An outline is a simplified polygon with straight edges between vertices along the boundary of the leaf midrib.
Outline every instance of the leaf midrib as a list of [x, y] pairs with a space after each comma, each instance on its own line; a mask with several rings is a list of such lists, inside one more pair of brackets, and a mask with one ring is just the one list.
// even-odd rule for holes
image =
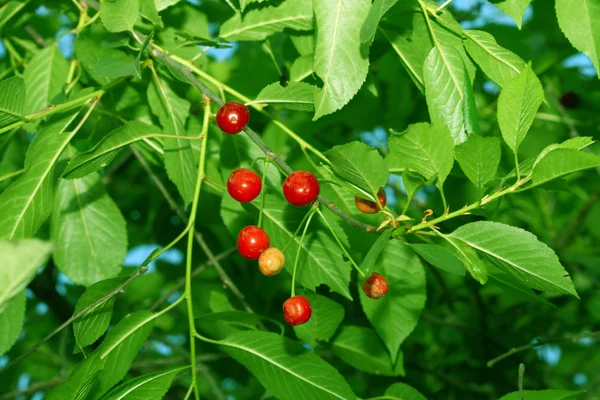
[[303, 381], [312, 386], [332, 395], [337, 398], [343, 400], [348, 400], [343, 397], [340, 397], [340, 395], [325, 388], [307, 379], [303, 376], [291, 370], [265, 355], [257, 352], [250, 348], [235, 344], [234, 343], [222, 342], [223, 345], [239, 349], [245, 351], [254, 355], [270, 363], [298, 379]]
[[297, 20], [311, 20], [312, 18], [305, 15], [301, 15], [299, 16], [295, 16], [277, 19], [266, 21], [262, 21], [262, 22], [242, 27], [236, 30], [232, 30], [224, 35], [221, 35], [221, 38], [226, 38], [234, 35], [239, 34], [252, 29], [260, 27], [263, 27], [276, 24], [282, 22]]
[[465, 32], [465, 33], [468, 37], [488, 54], [500, 62], [501, 62], [506, 65], [513, 69], [515, 72], [520, 73], [521, 71], [515, 66], [509, 63], [505, 60], [499, 57], [495, 54], [490, 51], [487, 50], [489, 49], [480, 43], [482, 43], [473, 36], [466, 31]]

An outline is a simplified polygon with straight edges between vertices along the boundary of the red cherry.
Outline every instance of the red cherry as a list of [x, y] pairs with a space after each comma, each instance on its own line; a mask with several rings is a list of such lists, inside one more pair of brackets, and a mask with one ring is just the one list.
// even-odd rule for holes
[[373, 272], [370, 277], [365, 280], [362, 285], [363, 290], [366, 295], [371, 298], [375, 299], [379, 299], [385, 295], [388, 291], [388, 285], [386, 279], [381, 275], [377, 273]]
[[573, 91], [568, 91], [563, 94], [560, 98], [560, 102], [563, 106], [564, 107], [569, 109], [573, 109], [578, 107], [581, 101], [581, 99], [579, 95]]
[[228, 134], [236, 134], [243, 130], [249, 121], [249, 110], [244, 104], [232, 101], [222, 105], [216, 116], [216, 120], [217, 124], [222, 131]]
[[311, 173], [307, 171], [296, 171], [289, 175], [284, 182], [283, 187], [283, 193], [288, 202], [296, 206], [304, 206], [310, 204], [318, 197], [320, 189], [319, 183], [316, 177]]
[[258, 259], [263, 251], [270, 247], [270, 239], [266, 232], [257, 226], [247, 226], [240, 231], [237, 240], [237, 249], [242, 256], [247, 259]]
[[295, 296], [288, 299], [284, 302], [283, 307], [284, 319], [289, 325], [294, 326], [306, 323], [310, 319], [312, 312], [311, 306], [309, 300], [304, 296]]
[[227, 189], [232, 198], [242, 203], [249, 202], [255, 199], [260, 193], [262, 186], [261, 178], [254, 171], [244, 168], [239, 168], [231, 173], [227, 182]]
[[[359, 211], [366, 214], [371, 214], [379, 212], [380, 210], [376, 203], [372, 201], [355, 196], [355, 204]], [[382, 189], [384, 188], [380, 188], [377, 194], [378, 200], [382, 208], [384, 208], [387, 202], [386, 192]]]

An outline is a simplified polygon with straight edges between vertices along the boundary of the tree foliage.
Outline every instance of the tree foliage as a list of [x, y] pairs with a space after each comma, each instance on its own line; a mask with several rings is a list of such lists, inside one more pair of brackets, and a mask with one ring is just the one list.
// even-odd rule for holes
[[[600, 294], [600, 197], [599, 88], [600, 1], [482, 0], [473, 1], [393, 0], [79, 0], [50, 2], [11, 0], [0, 2], [0, 398], [73, 399], [399, 399], [596, 399], [600, 394]], [[236, 250], [236, 235], [247, 225], [260, 225], [286, 259], [283, 272], [271, 277], [260, 275], [256, 260], [243, 259]], [[296, 170], [311, 171], [320, 180], [320, 195], [311, 206], [294, 207], [285, 200], [281, 184]], [[228, 194], [227, 177], [242, 166], [262, 176], [262, 192], [253, 202], [239, 203]], [[239, 101], [251, 109], [248, 127], [235, 136], [223, 133], [214, 118], [224, 101]], [[294, 327], [284, 326], [281, 307], [289, 295], [305, 295], [313, 308], [309, 322]], [[362, 287], [371, 273], [383, 275], [389, 287], [381, 299], [372, 299]], [[354, 197], [373, 202], [374, 214], [360, 213]], [[384, 187], [388, 204], [379, 203], [380, 189]]]

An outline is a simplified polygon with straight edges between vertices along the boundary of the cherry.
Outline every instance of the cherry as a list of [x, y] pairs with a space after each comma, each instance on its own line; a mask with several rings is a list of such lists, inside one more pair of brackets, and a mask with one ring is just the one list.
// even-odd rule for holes
[[261, 178], [254, 171], [244, 168], [239, 168], [231, 173], [227, 182], [227, 189], [232, 198], [242, 203], [249, 202], [255, 199], [260, 193], [262, 186]]
[[309, 300], [304, 296], [295, 296], [286, 300], [283, 305], [284, 320], [290, 325], [294, 326], [306, 323], [310, 319], [312, 312], [311, 306]]
[[579, 95], [573, 91], [566, 91], [560, 98], [560, 102], [562, 106], [569, 109], [573, 109], [578, 107], [581, 101], [581, 99]]
[[261, 253], [258, 263], [260, 272], [267, 276], [273, 276], [279, 273], [282, 269], [285, 262], [285, 256], [279, 249], [275, 248], [268, 248]]
[[242, 229], [239, 234], [237, 240], [237, 249], [242, 256], [247, 259], [258, 259], [263, 251], [269, 248], [270, 240], [266, 232], [257, 226], [247, 226]]
[[[380, 211], [380, 209], [375, 202], [355, 196], [355, 204], [359, 211], [366, 214], [372, 214], [376, 213]], [[377, 194], [378, 200], [382, 208], [384, 208], [387, 202], [386, 192], [382, 189], [384, 188], [380, 188]]]
[[319, 183], [316, 177], [311, 172], [305, 171], [295, 171], [286, 178], [283, 185], [283, 193], [288, 202], [296, 206], [304, 206], [310, 204], [318, 197], [320, 189]]
[[249, 110], [244, 104], [237, 102], [231, 101], [223, 104], [217, 113], [216, 118], [217, 124], [222, 131], [228, 134], [236, 134], [243, 130], [249, 121]]
[[365, 280], [362, 285], [363, 290], [366, 295], [371, 298], [375, 299], [379, 299], [385, 295], [388, 291], [388, 285], [386, 279], [381, 275], [377, 273], [373, 272], [370, 277]]

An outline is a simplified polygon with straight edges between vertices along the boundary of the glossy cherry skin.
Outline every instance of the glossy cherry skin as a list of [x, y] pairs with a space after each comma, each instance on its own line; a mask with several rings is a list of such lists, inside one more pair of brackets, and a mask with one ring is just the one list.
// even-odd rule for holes
[[278, 274], [283, 268], [285, 261], [285, 256], [279, 249], [275, 248], [268, 248], [262, 252], [260, 256], [258, 261], [259, 267], [260, 272], [266, 276], [273, 276]]
[[370, 277], [365, 280], [362, 285], [363, 290], [365, 294], [369, 297], [373, 299], [379, 299], [383, 297], [388, 291], [388, 285], [386, 279], [381, 275], [377, 273], [373, 272]]
[[294, 326], [306, 323], [310, 318], [312, 314], [311, 306], [309, 301], [306, 297], [302, 296], [295, 296], [288, 299], [284, 302], [283, 307], [284, 319], [289, 325]]
[[227, 182], [227, 189], [232, 198], [243, 203], [252, 201], [259, 195], [262, 188], [261, 178], [254, 171], [244, 168], [239, 168], [231, 173]]
[[244, 104], [237, 102], [231, 101], [224, 104], [217, 112], [216, 119], [217, 124], [222, 131], [228, 134], [236, 134], [243, 130], [247, 124], [250, 116], [248, 108]]
[[[366, 214], [372, 214], [376, 213], [380, 211], [380, 209], [375, 202], [355, 196], [355, 204], [359, 211]], [[387, 197], [385, 191], [381, 187], [377, 194], [378, 200], [382, 208], [386, 207], [387, 201]]]
[[305, 171], [295, 171], [286, 178], [283, 185], [283, 193], [288, 202], [296, 206], [305, 206], [312, 203], [319, 196], [320, 186], [318, 180], [311, 172]]
[[580, 105], [581, 99], [579, 95], [573, 91], [568, 91], [563, 94], [560, 98], [560, 102], [564, 108], [572, 109], [576, 108]]
[[240, 231], [237, 240], [237, 249], [242, 256], [247, 259], [258, 259], [263, 251], [269, 248], [270, 240], [266, 232], [257, 226], [247, 226]]

